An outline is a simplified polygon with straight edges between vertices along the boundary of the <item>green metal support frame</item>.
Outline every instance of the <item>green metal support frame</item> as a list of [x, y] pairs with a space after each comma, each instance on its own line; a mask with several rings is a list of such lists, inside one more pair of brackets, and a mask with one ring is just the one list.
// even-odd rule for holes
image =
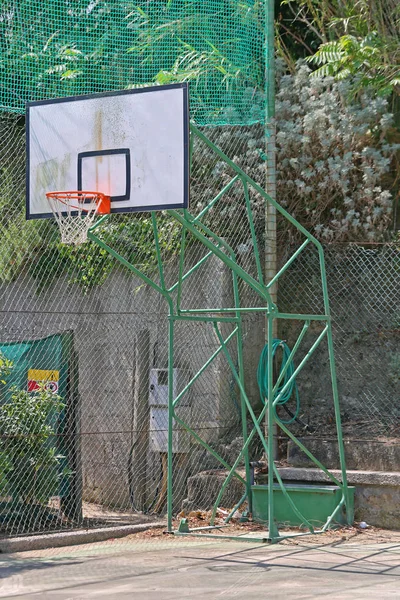
[[[317, 533], [309, 522], [299, 512], [286, 490], [273, 459], [274, 427], [278, 426], [341, 490], [341, 500], [333, 513], [319, 532], [325, 531], [332, 523], [337, 512], [345, 505], [348, 524], [353, 522], [352, 505], [347, 484], [344, 447], [341, 424], [332, 335], [329, 301], [323, 249], [320, 243], [196, 127], [191, 125], [191, 149], [195, 137], [203, 143], [228, 165], [234, 174], [231, 180], [208, 205], [195, 217], [187, 210], [169, 210], [168, 214], [182, 225], [181, 248], [177, 281], [170, 288], [166, 287], [163, 262], [159, 241], [156, 213], [152, 213], [152, 220], [158, 272], [158, 283], [142, 272], [101, 239], [95, 232], [108, 217], [103, 217], [89, 230], [88, 238], [95, 242], [129, 270], [165, 298], [169, 312], [169, 356], [168, 481], [167, 494], [168, 532], [178, 535], [214, 535], [188, 530], [187, 524], [177, 530], [173, 529], [173, 433], [174, 421], [187, 431], [195, 441], [209, 452], [227, 469], [228, 473], [214, 504], [210, 528], [219, 528], [214, 523], [217, 508], [225, 490], [232, 478], [236, 477], [245, 487], [242, 503], [247, 499], [250, 511], [252, 506], [249, 455], [249, 445], [255, 434], [259, 436], [268, 461], [268, 485], [271, 492], [276, 480], [291, 508], [307, 527], [310, 533]], [[327, 340], [341, 472], [341, 479], [336, 478], [303, 444], [277, 416], [276, 407], [285, 387], [277, 395], [277, 390], [284, 374], [273, 384], [272, 332], [275, 319], [290, 319], [305, 322], [289, 358], [294, 358], [313, 320], [326, 324], [321, 333], [299, 364], [286, 386], [298, 375], [323, 340]], [[190, 389], [195, 382], [221, 353], [225, 356], [240, 391], [243, 446], [234, 464], [230, 466], [192, 427], [177, 415], [176, 410], [182, 398]], [[251, 210], [249, 189], [253, 189], [305, 237], [305, 241], [274, 277], [265, 283]], [[323, 314], [283, 314], [272, 300], [269, 290], [310, 243], [318, 252], [324, 307]], [[246, 212], [254, 250], [257, 277], [250, 275], [238, 263], [234, 252], [227, 242], [212, 231], [204, 224], [203, 219], [233, 185], [242, 183]], [[260, 312], [266, 317], [268, 326], [268, 395], [260, 415], [255, 415], [245, 389], [242, 338], [242, 316], [249, 312]], [[218, 347], [175, 399], [173, 393], [174, 343], [175, 323], [182, 321], [195, 321], [213, 324]], [[219, 259], [231, 270], [234, 306], [226, 308], [182, 309], [182, 284], [197, 271], [212, 255]], [[184, 272], [187, 233], [189, 233], [209, 250], [189, 271]], [[274, 494], [268, 493], [268, 535], [258, 538], [250, 537], [248, 541], [276, 542], [287, 537], [280, 535], [275, 519]], [[259, 307], [240, 307], [239, 280], [243, 281], [259, 295], [263, 305]], [[231, 323], [234, 329], [225, 339], [220, 329], [222, 323]], [[236, 351], [237, 367], [228, 349], [228, 343], [236, 339]], [[263, 436], [263, 423], [267, 413], [268, 437]], [[245, 464], [245, 477], [237, 469], [242, 460]], [[250, 433], [246, 432], [249, 417], [253, 425]], [[233, 510], [225, 520], [227, 524], [232, 517]], [[176, 291], [176, 303], [172, 296]]]

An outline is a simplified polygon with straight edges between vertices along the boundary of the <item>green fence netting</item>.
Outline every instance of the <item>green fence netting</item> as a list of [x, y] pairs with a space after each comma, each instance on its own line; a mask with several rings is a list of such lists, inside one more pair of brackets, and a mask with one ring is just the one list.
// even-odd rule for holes
[[[20, 343], [12, 343], [0, 344], [0, 354], [12, 362], [12, 368], [0, 397], [3, 400], [8, 401], [13, 388], [34, 390], [38, 381], [46, 381], [52, 392], [56, 393], [65, 398], [67, 391], [68, 358], [63, 342], [63, 336], [56, 335], [42, 339]], [[44, 378], [38, 379], [39, 374]]]
[[129, 2], [121, 0], [11, 0], [0, 3], [0, 111], [23, 112], [27, 101], [124, 89], [143, 84], [191, 81], [191, 116], [199, 124], [248, 124], [262, 121], [264, 116], [264, 78], [265, 2], [257, 0], [147, 0]]
[[60, 526], [59, 517], [48, 503], [52, 497], [60, 498], [64, 513], [75, 519], [79, 517], [81, 506], [80, 497], [76, 492], [80, 477], [79, 456], [79, 441], [76, 435], [79, 425], [77, 382], [72, 373], [74, 361], [73, 333], [68, 332], [38, 339], [12, 343], [0, 343], [0, 358], [7, 361], [7, 373], [3, 373], [0, 385], [0, 530], [18, 531], [22, 523], [28, 523], [31, 530], [45, 527]]

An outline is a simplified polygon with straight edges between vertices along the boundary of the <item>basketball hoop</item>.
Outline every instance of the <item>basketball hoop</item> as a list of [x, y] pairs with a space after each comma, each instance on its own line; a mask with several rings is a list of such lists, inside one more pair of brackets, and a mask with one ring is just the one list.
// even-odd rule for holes
[[81, 191], [54, 191], [46, 193], [46, 197], [59, 227], [61, 234], [61, 242], [65, 244], [78, 245], [87, 241], [87, 234], [97, 215], [110, 214], [110, 197], [99, 192]]

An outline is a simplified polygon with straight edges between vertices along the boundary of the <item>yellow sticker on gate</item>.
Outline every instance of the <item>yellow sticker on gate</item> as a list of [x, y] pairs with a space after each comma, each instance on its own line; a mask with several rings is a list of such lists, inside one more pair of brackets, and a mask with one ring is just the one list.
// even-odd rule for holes
[[28, 380], [38, 381], [36, 382], [59, 381], [59, 370], [47, 370], [29, 369], [28, 372]]
[[47, 370], [29, 369], [28, 372], [28, 392], [37, 392], [41, 390], [44, 386], [47, 391], [54, 393], [58, 393], [59, 387], [59, 370]]

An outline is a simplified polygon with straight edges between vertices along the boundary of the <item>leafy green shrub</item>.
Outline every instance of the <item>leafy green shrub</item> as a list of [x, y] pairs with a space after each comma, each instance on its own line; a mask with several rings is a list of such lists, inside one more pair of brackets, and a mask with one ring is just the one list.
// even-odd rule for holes
[[[34, 259], [29, 264], [29, 273], [36, 281], [39, 292], [51, 285], [58, 276], [67, 275], [69, 283], [77, 284], [85, 295], [94, 287], [103, 284], [114, 268], [116, 263], [112, 256], [95, 242], [89, 241], [79, 246], [73, 246], [63, 245], [55, 238], [46, 246], [38, 248]], [[151, 274], [156, 268], [157, 263], [152, 221], [148, 213], [139, 215], [112, 215], [108, 222], [98, 228], [95, 233], [108, 244], [121, 254], [124, 258], [147, 274]], [[160, 250], [166, 259], [175, 255], [179, 249], [180, 237], [180, 227], [177, 222], [163, 215], [158, 215], [157, 222]]]
[[385, 178], [390, 171], [393, 158], [400, 146], [388, 143], [386, 137], [393, 124], [393, 118], [389, 111], [387, 100], [366, 92], [353, 102], [348, 100], [350, 82], [336, 82], [331, 78], [309, 78], [310, 71], [306, 66], [300, 65], [295, 76], [283, 76], [277, 97], [278, 195], [283, 205], [321, 239], [330, 241], [365, 240], [379, 240], [392, 222], [393, 198], [385, 183]]
[[[0, 494], [12, 496], [14, 503], [21, 502], [25, 504], [46, 504], [51, 496], [57, 494], [60, 477], [68, 476], [68, 471], [60, 472], [60, 461], [64, 458], [57, 453], [54, 437], [56, 430], [57, 419], [64, 405], [60, 397], [49, 391], [43, 386], [36, 392], [29, 392], [13, 388], [9, 402], [3, 402], [0, 406]], [[3, 370], [3, 379], [6, 371], [1, 364], [4, 359], [0, 359], [0, 366]]]
[[12, 361], [6, 358], [0, 352], [0, 383], [1, 385], [5, 385], [6, 381], [6, 379], [9, 375], [11, 373], [12, 365], [13, 365]]
[[339, 79], [351, 78], [352, 92], [356, 93], [363, 88], [369, 88], [380, 94], [400, 94], [399, 43], [400, 19], [400, 8], [398, 0], [387, 0], [383, 2], [366, 0], [332, 0], [325, 2], [310, 0], [282, 0], [282, 4], [286, 5], [286, 12], [292, 17], [291, 28], [279, 21], [280, 34], [300, 44], [309, 54], [317, 43], [319, 47], [315, 54], [309, 56], [308, 60], [318, 67], [316, 75], [332, 75]]

